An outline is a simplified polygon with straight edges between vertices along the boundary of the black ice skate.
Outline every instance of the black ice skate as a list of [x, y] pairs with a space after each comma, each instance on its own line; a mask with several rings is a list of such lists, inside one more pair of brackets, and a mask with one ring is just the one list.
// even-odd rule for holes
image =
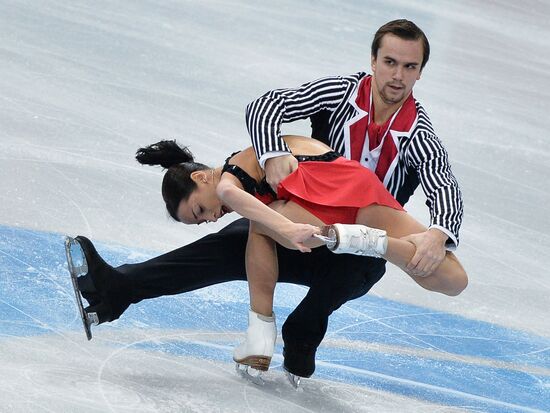
[[290, 384], [296, 389], [298, 389], [302, 378], [309, 378], [315, 372], [315, 362], [316, 346], [304, 343], [300, 344], [286, 343], [283, 350], [284, 363], [283, 364], [283, 369]]
[[287, 378], [287, 379], [294, 389], [298, 389], [300, 384], [301, 378], [300, 376], [295, 375], [291, 373], [285, 369], [284, 371]]
[[91, 325], [99, 325], [99, 319], [96, 312], [87, 312], [83, 305], [81, 292], [78, 287], [78, 277], [87, 274], [88, 270], [87, 262], [83, 251], [78, 241], [70, 237], [65, 237], [65, 247], [68, 269], [70, 274], [75, 297], [76, 304], [81, 318], [86, 336], [88, 340], [92, 340]]

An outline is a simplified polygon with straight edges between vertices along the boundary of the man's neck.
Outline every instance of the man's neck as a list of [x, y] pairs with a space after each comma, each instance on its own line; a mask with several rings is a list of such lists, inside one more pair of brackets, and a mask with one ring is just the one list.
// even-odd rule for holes
[[386, 103], [381, 97], [378, 91], [373, 84], [372, 91], [374, 111], [374, 122], [379, 125], [383, 125], [391, 116], [393, 116], [402, 105], [408, 96], [399, 102], [391, 104]]

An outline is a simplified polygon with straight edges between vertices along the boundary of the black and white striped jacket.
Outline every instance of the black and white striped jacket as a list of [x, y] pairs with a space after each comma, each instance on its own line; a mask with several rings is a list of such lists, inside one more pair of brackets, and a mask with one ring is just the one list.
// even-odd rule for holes
[[[267, 159], [290, 151], [281, 137], [280, 127], [282, 123], [290, 122], [300, 119], [310, 118], [312, 123], [312, 137], [321, 140], [346, 157], [350, 157], [349, 139], [351, 125], [364, 114], [355, 102], [361, 81], [367, 74], [362, 72], [346, 76], [327, 77], [304, 84], [296, 88], [272, 90], [250, 103], [246, 110], [246, 120], [249, 133], [258, 158], [263, 166]], [[415, 118], [409, 131], [390, 131], [398, 152], [390, 170], [383, 180], [388, 190], [403, 206], [420, 183], [427, 197], [426, 204], [430, 210], [431, 220], [430, 226], [440, 229], [449, 236], [448, 248], [453, 250], [458, 244], [463, 212], [462, 194], [450, 167], [447, 153], [434, 131], [426, 112], [418, 102], [414, 100], [416, 108]], [[373, 170], [373, 167], [362, 159], [361, 163]]]

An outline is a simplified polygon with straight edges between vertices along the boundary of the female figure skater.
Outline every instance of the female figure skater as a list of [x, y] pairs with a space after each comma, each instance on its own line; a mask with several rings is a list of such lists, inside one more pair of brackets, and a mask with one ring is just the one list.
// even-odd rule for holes
[[[138, 150], [136, 158], [141, 164], [160, 165], [168, 169], [163, 179], [162, 194], [169, 214], [177, 221], [187, 224], [214, 222], [227, 213], [234, 211], [251, 221], [246, 253], [246, 266], [250, 297], [249, 325], [245, 342], [234, 349], [233, 358], [237, 363], [265, 371], [269, 367], [276, 338], [275, 317], [273, 313], [273, 295], [278, 276], [275, 241], [285, 247], [307, 252], [324, 244], [335, 253], [349, 253], [383, 258], [407, 272], [406, 266], [415, 253], [415, 244], [399, 239], [408, 235], [424, 231], [425, 227], [404, 211], [372, 171], [333, 152], [331, 148], [316, 140], [297, 136], [285, 136], [285, 141], [299, 162], [299, 168], [280, 183], [275, 193], [265, 180], [265, 176], [251, 147], [230, 156], [222, 167], [212, 168], [194, 161], [193, 156], [186, 147], [181, 147], [174, 141], [162, 141]], [[447, 252], [445, 259], [430, 276], [423, 278], [409, 274], [418, 284], [429, 290], [445, 291], [445, 285], [468, 285], [466, 272], [452, 252]]]

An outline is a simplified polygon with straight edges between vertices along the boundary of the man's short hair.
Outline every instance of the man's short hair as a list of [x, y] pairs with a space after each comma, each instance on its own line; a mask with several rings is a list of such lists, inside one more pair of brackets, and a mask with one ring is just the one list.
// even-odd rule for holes
[[421, 40], [423, 45], [423, 59], [421, 65], [421, 71], [428, 61], [430, 52], [430, 46], [427, 38], [423, 31], [413, 22], [405, 19], [397, 19], [389, 22], [380, 27], [375, 34], [371, 47], [371, 55], [376, 58], [378, 50], [380, 47], [383, 36], [387, 34], [392, 34], [404, 40]]

